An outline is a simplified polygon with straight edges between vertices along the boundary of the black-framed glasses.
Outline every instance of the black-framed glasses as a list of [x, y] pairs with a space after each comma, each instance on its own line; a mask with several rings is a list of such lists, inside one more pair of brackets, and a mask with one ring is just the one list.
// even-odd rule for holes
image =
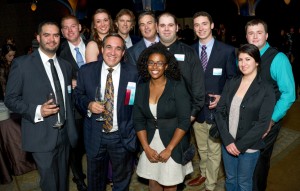
[[155, 65], [158, 67], [163, 67], [165, 64], [165, 62], [157, 61], [159, 62], [147, 61], [147, 65], [153, 67]]

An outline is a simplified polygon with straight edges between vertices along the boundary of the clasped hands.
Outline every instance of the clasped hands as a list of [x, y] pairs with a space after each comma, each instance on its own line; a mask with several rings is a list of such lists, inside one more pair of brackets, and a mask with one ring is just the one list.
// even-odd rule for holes
[[162, 162], [163, 163], [167, 162], [171, 155], [171, 150], [167, 149], [167, 148], [162, 151], [158, 154], [159, 153], [155, 150], [149, 147], [149, 148], [145, 150], [146, 155], [149, 161], [152, 163]]
[[226, 146], [226, 148], [227, 152], [235, 156], [238, 156], [240, 153], [240, 151], [239, 151], [234, 143], [232, 143]]

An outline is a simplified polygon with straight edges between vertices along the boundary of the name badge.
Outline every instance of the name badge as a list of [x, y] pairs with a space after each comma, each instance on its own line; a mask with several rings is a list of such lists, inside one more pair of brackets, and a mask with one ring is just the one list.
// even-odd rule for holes
[[67, 88], [68, 93], [70, 94], [72, 90], [71, 85], [68, 85]]
[[221, 76], [222, 74], [222, 68], [213, 68], [213, 75], [216, 76]]
[[136, 90], [136, 83], [134, 82], [128, 82], [126, 90], [125, 103], [125, 105], [133, 105], [134, 103], [135, 94]]
[[185, 59], [185, 55], [183, 54], [174, 54], [175, 57], [177, 61], [184, 61]]

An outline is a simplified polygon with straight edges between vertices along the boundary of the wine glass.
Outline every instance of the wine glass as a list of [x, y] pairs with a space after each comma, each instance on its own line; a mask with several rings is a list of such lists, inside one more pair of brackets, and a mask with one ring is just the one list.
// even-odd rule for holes
[[[101, 105], [105, 105], [106, 101], [105, 101], [104, 97], [101, 92], [101, 87], [99, 86], [96, 87], [95, 96], [95, 101]], [[99, 118], [96, 118], [97, 121], [104, 121], [106, 120], [104, 116], [104, 114], [105, 113], [101, 112]]]
[[213, 109], [209, 109], [209, 108], [210, 103], [214, 101], [215, 99], [216, 98], [208, 95], [210, 94], [214, 94], [214, 92], [206, 92], [205, 99], [205, 104], [208, 108], [209, 110], [207, 111], [209, 112], [208, 121], [210, 123], [212, 123], [214, 119], [214, 117], [213, 113], [214, 113]]
[[[54, 93], [51, 92], [47, 95], [47, 99], [48, 101], [51, 100], [53, 101], [49, 104], [53, 104], [57, 106], [55, 107], [59, 107], [59, 103], [57, 101], [56, 97]], [[54, 125], [53, 124], [53, 128], [57, 129], [61, 127], [63, 125], [60, 120], [59, 112], [57, 113], [58, 119]]]

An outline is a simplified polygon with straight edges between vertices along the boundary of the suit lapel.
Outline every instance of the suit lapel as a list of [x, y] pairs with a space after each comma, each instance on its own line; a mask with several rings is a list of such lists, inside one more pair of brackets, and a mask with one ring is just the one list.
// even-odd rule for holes
[[125, 98], [126, 89], [128, 81], [128, 76], [129, 78], [127, 68], [125, 64], [121, 62], [120, 64], [121, 64], [120, 70], [121, 68], [120, 75], [119, 86], [118, 93], [117, 104], [118, 102], [117, 107], [119, 113], [120, 110], [122, 106], [123, 108], [124, 103], [123, 102], [123, 98]]
[[[51, 89], [54, 93], [54, 89], [53, 91], [51, 84], [50, 79], [49, 79], [47, 74], [43, 63], [39, 53], [37, 49], [32, 55], [33, 59], [32, 58], [33, 62], [31, 63], [35, 65], [34, 69], [35, 67], [40, 75], [40, 80], [45, 82], [49, 82], [46, 84], [48, 85], [48, 89]], [[50, 93], [49, 91], [48, 93]]]
[[214, 63], [217, 61], [214, 61], [218, 58], [217, 54], [218, 56], [219, 49], [217, 41], [215, 39], [212, 49], [211, 54], [210, 54], [206, 70], [208, 71], [209, 70], [214, 67]]

